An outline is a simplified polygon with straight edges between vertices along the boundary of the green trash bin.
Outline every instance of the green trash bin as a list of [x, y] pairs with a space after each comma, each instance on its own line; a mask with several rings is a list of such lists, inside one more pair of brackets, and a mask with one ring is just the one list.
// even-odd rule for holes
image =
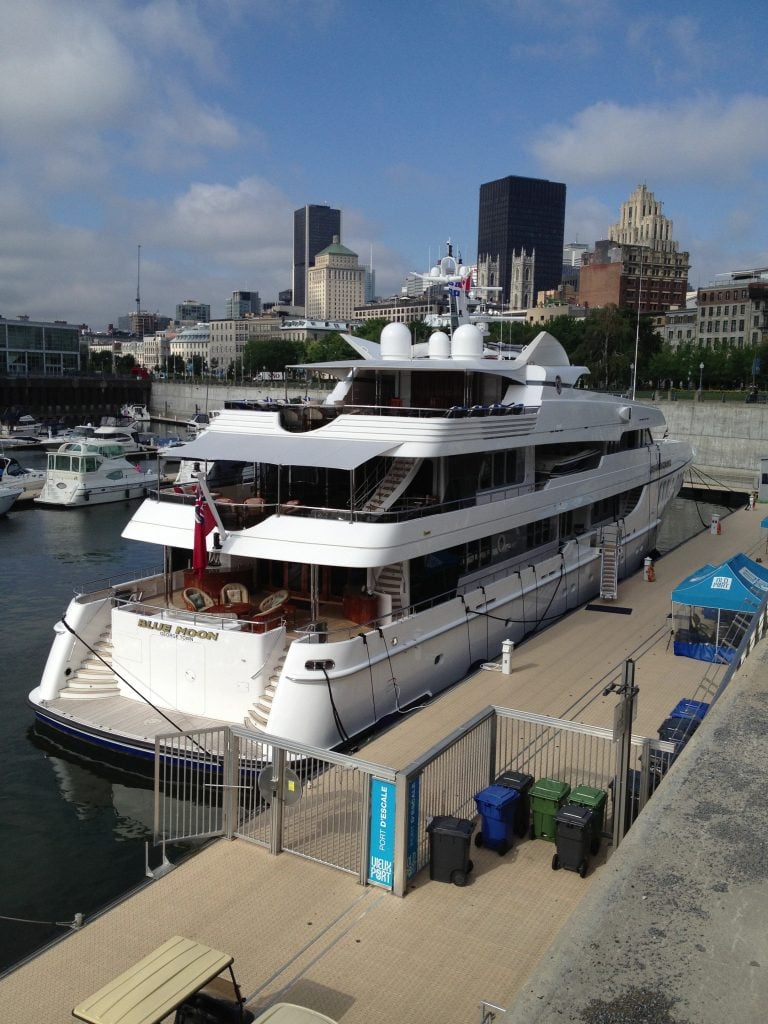
[[543, 778], [534, 783], [529, 792], [532, 816], [530, 831], [531, 838], [540, 838], [555, 842], [555, 821], [557, 813], [568, 797], [570, 792], [570, 786], [558, 780]]
[[583, 785], [579, 785], [572, 790], [569, 797], [569, 804], [590, 808], [593, 812], [591, 824], [592, 830], [592, 839], [590, 852], [593, 856], [598, 853], [601, 845], [606, 803], [608, 791]]

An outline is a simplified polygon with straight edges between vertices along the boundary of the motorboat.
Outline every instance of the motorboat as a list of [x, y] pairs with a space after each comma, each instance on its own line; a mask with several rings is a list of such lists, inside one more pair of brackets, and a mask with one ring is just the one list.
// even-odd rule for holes
[[94, 438], [63, 443], [57, 451], [48, 454], [46, 476], [41, 492], [34, 501], [42, 505], [60, 507], [73, 507], [122, 501], [144, 497], [150, 490], [158, 486], [159, 476], [156, 466], [145, 461], [129, 462], [122, 445]]
[[145, 404], [139, 403], [125, 403], [121, 409], [121, 416], [142, 426], [147, 426], [150, 422], [151, 418], [149, 410]]
[[11, 508], [16, 501], [22, 494], [24, 489], [22, 485], [15, 483], [6, 483], [2, 482], [0, 485], [0, 516], [5, 515]]
[[62, 444], [72, 441], [77, 441], [88, 438], [93, 438], [96, 429], [90, 424], [81, 424], [64, 430], [60, 432], [49, 431], [48, 435], [40, 439], [40, 445], [44, 451], [54, 451], [61, 447]]
[[0, 453], [0, 483], [9, 484], [20, 484], [22, 488], [22, 497], [27, 498], [35, 497], [41, 490], [46, 478], [46, 471], [41, 469], [33, 469], [22, 466], [15, 457]]
[[[59, 624], [40, 684], [29, 696], [38, 722], [81, 742], [151, 759], [158, 734], [221, 723], [236, 723], [295, 741], [334, 750], [419, 705], [466, 676], [472, 666], [498, 657], [505, 642], [518, 643], [596, 596], [615, 597], [619, 580], [638, 570], [655, 546], [658, 527], [692, 460], [691, 445], [665, 437], [665, 420], [659, 408], [587, 389], [588, 369], [572, 364], [557, 338], [543, 331], [526, 346], [491, 347], [475, 323], [460, 322], [451, 335], [439, 330], [416, 346], [405, 324], [387, 324], [378, 343], [344, 335], [359, 358], [299, 367], [336, 378], [336, 386], [324, 402], [292, 407], [223, 409], [205, 431], [174, 450], [188, 476], [147, 496], [124, 529], [123, 537], [160, 546], [164, 570], [77, 595]], [[109, 655], [94, 659], [94, 645]]]

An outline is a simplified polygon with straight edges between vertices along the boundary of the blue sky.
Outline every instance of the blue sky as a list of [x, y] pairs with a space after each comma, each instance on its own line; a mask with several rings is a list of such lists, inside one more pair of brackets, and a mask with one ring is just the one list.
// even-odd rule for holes
[[141, 244], [141, 306], [170, 316], [185, 297], [209, 303], [217, 317], [233, 289], [258, 290], [265, 301], [290, 284], [293, 210], [303, 204], [327, 202], [342, 210], [342, 241], [368, 262], [372, 251], [379, 294], [395, 293], [407, 271], [423, 271], [450, 237], [468, 263], [476, 259], [479, 184], [511, 173], [547, 178], [567, 184], [566, 241], [602, 239], [631, 191], [643, 181], [663, 203], [681, 248], [691, 252], [691, 284], [707, 284], [716, 273], [767, 263], [768, 80], [765, 47], [756, 8], [699, 2], [630, 4], [620, 0], [379, 0], [15, 0], [4, 13], [0, 45], [0, 315], [85, 322], [99, 330], [136, 306], [137, 245]]

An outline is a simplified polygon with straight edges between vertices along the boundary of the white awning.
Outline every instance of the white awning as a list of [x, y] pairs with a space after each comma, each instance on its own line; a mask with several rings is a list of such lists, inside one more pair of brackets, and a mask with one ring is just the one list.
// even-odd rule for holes
[[312, 432], [275, 436], [217, 431], [210, 428], [194, 440], [180, 446], [167, 449], [161, 454], [166, 458], [204, 461], [227, 460], [254, 463], [265, 463], [287, 466], [314, 466], [345, 470], [350, 470], [377, 456], [397, 449], [400, 445], [390, 439], [385, 441], [357, 440], [316, 435]]

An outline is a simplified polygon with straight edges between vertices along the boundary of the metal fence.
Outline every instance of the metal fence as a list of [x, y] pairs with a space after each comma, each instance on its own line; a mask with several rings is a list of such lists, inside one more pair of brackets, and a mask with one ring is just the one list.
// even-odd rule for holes
[[231, 725], [213, 729], [157, 736], [155, 758], [155, 843], [162, 843], [217, 835], [242, 838], [263, 846], [273, 853], [289, 852], [365, 878], [368, 851], [371, 779], [394, 782], [395, 771], [355, 758], [300, 744], [291, 744], [279, 738]]
[[371, 799], [373, 780], [394, 785], [394, 818], [391, 889], [404, 896], [408, 880], [429, 862], [428, 823], [437, 816], [476, 817], [475, 795], [506, 770], [517, 770], [537, 778], [554, 778], [570, 786], [587, 785], [609, 792], [603, 828], [618, 843], [675, 756], [673, 744], [633, 735], [624, 763], [630, 785], [614, 787], [618, 774], [617, 747], [611, 730], [509, 709], [488, 706], [402, 771], [234, 726], [157, 737], [155, 766], [155, 843], [219, 835], [244, 838], [271, 851], [292, 853], [356, 875], [363, 884], [368, 880], [373, 818]]

